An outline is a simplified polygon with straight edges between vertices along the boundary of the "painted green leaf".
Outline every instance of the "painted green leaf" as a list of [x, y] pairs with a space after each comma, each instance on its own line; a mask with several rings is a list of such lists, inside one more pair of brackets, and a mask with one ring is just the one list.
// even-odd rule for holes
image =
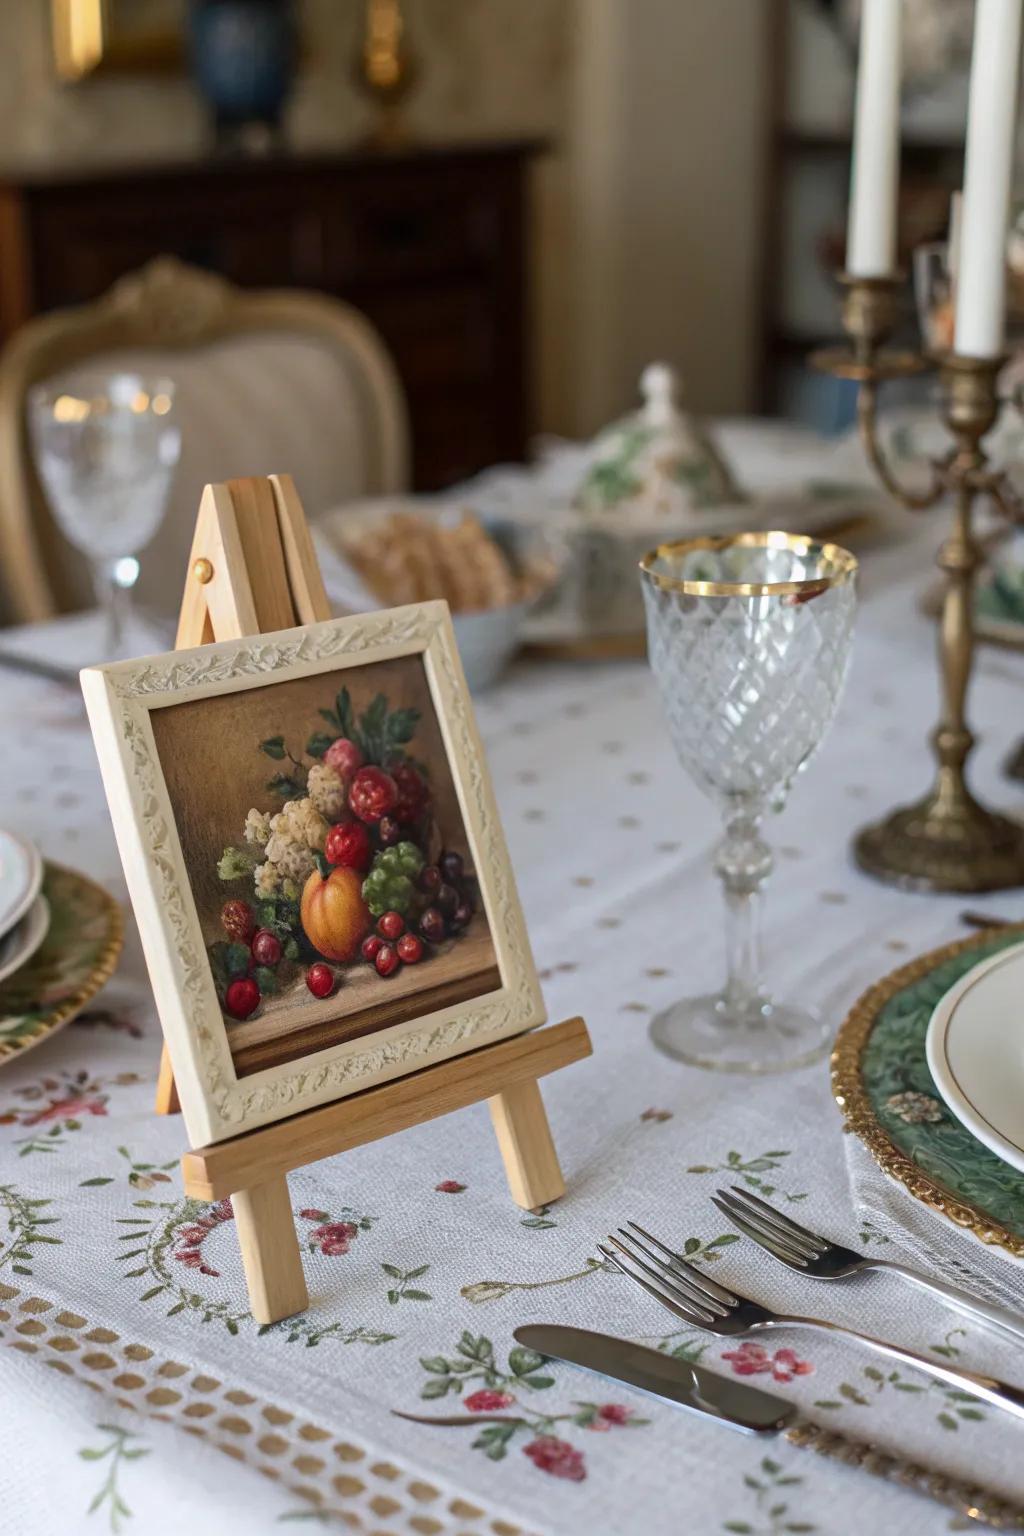
[[286, 755], [283, 736], [280, 735], [266, 739], [260, 743], [260, 749], [268, 756], [275, 760], [283, 760]]

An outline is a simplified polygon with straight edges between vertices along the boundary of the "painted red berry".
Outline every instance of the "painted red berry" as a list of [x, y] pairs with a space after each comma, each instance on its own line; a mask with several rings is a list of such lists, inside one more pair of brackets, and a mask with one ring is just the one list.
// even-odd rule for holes
[[327, 833], [324, 850], [327, 861], [333, 865], [352, 868], [361, 871], [368, 869], [372, 855], [372, 848], [369, 834], [365, 825], [360, 821], [350, 821], [333, 825]]
[[390, 771], [397, 788], [398, 795], [393, 811], [395, 817], [402, 825], [409, 825], [419, 820], [430, 800], [430, 792], [422, 775], [411, 763], [403, 762], [395, 765]]
[[334, 989], [335, 983], [334, 973], [328, 965], [322, 962], [316, 962], [307, 969], [305, 980], [307, 987], [315, 998], [325, 998], [330, 996]]
[[324, 754], [323, 761], [334, 769], [344, 781], [348, 781], [363, 765], [364, 759], [361, 749], [352, 741], [344, 737], [340, 737], [333, 741]]
[[281, 942], [277, 935], [268, 929], [259, 929], [253, 937], [251, 947], [253, 957], [257, 964], [262, 966], [273, 967], [279, 963], [282, 957], [283, 950]]
[[398, 939], [405, 929], [405, 923], [401, 914], [396, 911], [387, 911], [379, 918], [377, 926], [379, 934], [385, 939], [392, 941]]
[[384, 944], [384, 940], [376, 934], [371, 934], [364, 939], [361, 946], [361, 955], [366, 962], [371, 964], [375, 962], [378, 953]]
[[221, 910], [221, 922], [225, 931], [233, 941], [248, 944], [257, 926], [251, 909], [245, 901], [238, 899], [226, 901]]
[[376, 823], [393, 810], [398, 798], [398, 790], [393, 778], [379, 767], [366, 766], [359, 769], [353, 777], [349, 791], [349, 804], [351, 811], [365, 823]]
[[399, 958], [406, 964], [416, 964], [423, 958], [423, 943], [415, 934], [405, 933], [398, 940], [396, 947]]
[[261, 1000], [260, 988], [250, 976], [233, 980], [227, 988], [225, 996], [225, 1008], [236, 1019], [247, 1019], [257, 1008]]
[[375, 965], [379, 975], [386, 978], [391, 976], [400, 966], [401, 962], [395, 948], [389, 944], [383, 943], [375, 956]]

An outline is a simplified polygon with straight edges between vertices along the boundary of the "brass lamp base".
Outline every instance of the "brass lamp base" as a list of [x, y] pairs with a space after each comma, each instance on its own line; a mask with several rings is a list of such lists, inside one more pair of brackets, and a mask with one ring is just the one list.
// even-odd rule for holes
[[864, 828], [854, 840], [856, 862], [869, 874], [903, 888], [933, 892], [972, 894], [1024, 885], [1024, 825], [981, 806], [961, 784], [950, 794], [939, 786], [918, 803], [895, 811], [882, 821]]

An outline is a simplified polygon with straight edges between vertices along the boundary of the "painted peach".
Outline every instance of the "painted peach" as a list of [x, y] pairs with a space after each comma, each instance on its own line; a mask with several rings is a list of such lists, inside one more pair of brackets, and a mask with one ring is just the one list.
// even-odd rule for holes
[[326, 959], [338, 963], [351, 962], [358, 955], [361, 942], [371, 926], [372, 919], [361, 892], [363, 877], [358, 871], [347, 867], [334, 867], [325, 878], [317, 869], [309, 876], [302, 892], [300, 912], [303, 929], [316, 950]]

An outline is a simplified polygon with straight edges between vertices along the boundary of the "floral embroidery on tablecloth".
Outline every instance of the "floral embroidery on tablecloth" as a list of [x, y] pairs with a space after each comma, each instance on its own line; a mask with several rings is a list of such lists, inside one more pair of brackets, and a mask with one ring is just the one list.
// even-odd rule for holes
[[[891, 1390], [934, 1405], [936, 1422], [947, 1432], [958, 1432], [964, 1425], [985, 1422], [986, 1414], [979, 1399], [972, 1393], [945, 1384], [933, 1378], [909, 1378], [896, 1369], [885, 1371], [873, 1365], [865, 1365], [855, 1381], [841, 1381], [835, 1396], [816, 1400], [814, 1406], [821, 1409], [832, 1411], [846, 1407], [869, 1408], [879, 1397]], [[945, 1335], [943, 1343], [929, 1345], [930, 1352], [946, 1359], [955, 1360], [961, 1355], [961, 1347], [952, 1340], [967, 1334], [963, 1328], [954, 1328]]]
[[[184, 1315], [200, 1322], [218, 1322], [234, 1337], [242, 1326], [254, 1323], [240, 1287], [233, 1287], [228, 1295], [218, 1296], [198, 1287], [198, 1277], [214, 1281], [222, 1277], [208, 1245], [217, 1232], [234, 1219], [229, 1198], [208, 1204], [185, 1197], [173, 1200], [139, 1199], [132, 1206], [142, 1214], [119, 1218], [116, 1223], [125, 1229], [117, 1240], [126, 1247], [118, 1255], [118, 1262], [135, 1265], [122, 1273], [126, 1280], [151, 1281], [138, 1298], [145, 1304], [159, 1299], [168, 1304], [167, 1317]], [[308, 1312], [298, 1317], [258, 1327], [260, 1336], [275, 1331], [289, 1343], [301, 1342], [311, 1347], [329, 1338], [344, 1344], [360, 1343], [377, 1345], [393, 1341], [398, 1335], [367, 1323], [361, 1324]], [[332, 1260], [346, 1255], [359, 1235], [369, 1230], [377, 1219], [346, 1207], [335, 1213], [307, 1206], [298, 1213], [299, 1219], [308, 1223], [307, 1248]], [[417, 1275], [398, 1270], [398, 1287], [406, 1299], [421, 1299], [408, 1285]]]
[[804, 1478], [789, 1473], [777, 1462], [766, 1456], [761, 1459], [757, 1474], [747, 1472], [743, 1477], [743, 1483], [753, 1506], [750, 1517], [731, 1519], [722, 1523], [721, 1530], [735, 1536], [810, 1536], [818, 1530], [817, 1526], [797, 1516], [790, 1503], [793, 1496], [784, 1490], [800, 1488]]
[[771, 1353], [758, 1343], [747, 1341], [730, 1350], [723, 1351], [721, 1358], [729, 1363], [734, 1374], [741, 1376], [770, 1373], [775, 1381], [788, 1382], [799, 1376], [812, 1373], [815, 1367], [808, 1361], [800, 1359], [791, 1347], [782, 1347]]
[[[520, 1345], [510, 1349], [505, 1367], [500, 1366], [491, 1339], [463, 1331], [453, 1355], [422, 1357], [419, 1363], [428, 1374], [419, 1396], [433, 1400], [453, 1394], [462, 1397], [463, 1414], [428, 1416], [394, 1410], [397, 1416], [420, 1423], [444, 1427], [480, 1427], [471, 1447], [494, 1461], [503, 1460], [515, 1441], [537, 1470], [570, 1482], [582, 1482], [587, 1475], [584, 1450], [562, 1436], [571, 1428], [597, 1433], [636, 1428], [649, 1423], [624, 1404], [575, 1401], [562, 1413], [536, 1406], [530, 1398], [555, 1386], [555, 1378], [544, 1370], [548, 1363], [543, 1356]], [[479, 1381], [483, 1384], [463, 1396], [466, 1385]]]
[[79, 1450], [78, 1455], [82, 1460], [93, 1462], [106, 1462], [106, 1476], [88, 1506], [87, 1514], [91, 1515], [105, 1509], [108, 1517], [109, 1530], [117, 1536], [121, 1529], [121, 1521], [132, 1517], [132, 1511], [125, 1501], [121, 1489], [122, 1464], [135, 1461], [149, 1454], [148, 1447], [129, 1445], [131, 1441], [138, 1439], [137, 1434], [107, 1422], [97, 1426], [108, 1438], [105, 1444], [95, 1447], [86, 1447]]
[[31, 1198], [21, 1193], [14, 1185], [0, 1185], [0, 1272], [6, 1267], [11, 1273], [23, 1276], [32, 1276], [33, 1246], [38, 1245], [60, 1245], [63, 1239], [40, 1229], [56, 1224], [60, 1219], [55, 1215], [41, 1213], [53, 1203], [49, 1198]]
[[781, 1189], [777, 1182], [765, 1178], [765, 1174], [772, 1174], [784, 1169], [783, 1160], [791, 1156], [791, 1151], [784, 1149], [763, 1151], [752, 1157], [745, 1158], [739, 1151], [730, 1150], [722, 1161], [715, 1164], [698, 1164], [687, 1167], [686, 1172], [690, 1174], [724, 1174], [738, 1181], [768, 1200], [778, 1192], [789, 1202], [798, 1202], [807, 1198], [806, 1192], [795, 1192]]
[[110, 1087], [132, 1087], [143, 1081], [136, 1072], [123, 1072], [109, 1080], [99, 1081], [83, 1070], [44, 1077], [13, 1092], [16, 1102], [0, 1113], [0, 1126], [18, 1126], [30, 1132], [14, 1141], [22, 1158], [35, 1153], [54, 1153], [65, 1147], [67, 1134], [81, 1131], [91, 1120], [107, 1117]]

